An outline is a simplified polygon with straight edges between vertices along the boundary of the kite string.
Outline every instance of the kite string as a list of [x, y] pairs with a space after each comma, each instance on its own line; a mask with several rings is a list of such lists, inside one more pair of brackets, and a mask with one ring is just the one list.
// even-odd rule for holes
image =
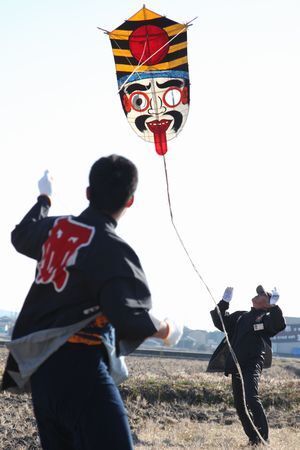
[[[254, 429], [257, 433], [264, 445], [268, 445], [268, 443], [264, 440], [254, 423], [247, 408], [245, 390], [244, 382], [241, 368], [229, 340], [221, 312], [217, 303], [210, 289], [194, 263], [175, 224], [174, 219], [171, 201], [167, 169], [165, 156], [163, 155], [164, 166], [168, 200], [169, 210], [172, 225], [179, 241], [191, 264], [198, 277], [208, 292], [215, 305], [222, 325], [222, 327], [230, 352], [235, 363], [241, 380], [244, 407], [247, 416]], [[185, 31], [188, 27], [197, 17], [188, 22], [185, 27], [181, 30], [155, 52], [148, 57], [143, 63], [140, 63], [144, 55], [146, 43], [145, 43], [142, 55], [138, 64], [135, 68], [129, 75], [119, 89], [118, 92], [119, 93], [135, 72], [136, 72], [167, 45], [171, 42], [179, 35]], [[127, 59], [132, 67], [134, 66], [127, 57]], [[119, 48], [119, 45], [116, 43]]]
[[216, 307], [218, 315], [220, 319], [228, 347], [238, 371], [241, 381], [242, 390], [243, 398], [243, 402], [246, 414], [253, 428], [256, 432], [264, 445], [268, 446], [267, 442], [261, 435], [259, 431], [255, 425], [249, 412], [246, 401], [246, 397], [244, 381], [241, 368], [234, 351], [231, 345], [225, 326], [221, 312], [217, 303], [208, 285], [200, 273], [192, 259], [177, 228], [175, 224], [174, 219], [171, 200], [169, 183], [168, 174], [165, 155], [163, 155], [164, 168], [167, 192], [167, 196], [170, 216], [172, 225], [179, 241], [191, 264], [195, 272], [208, 292]]
[[[144, 55], [146, 47], [146, 42], [145, 42], [142, 54], [138, 63], [139, 65]], [[128, 57], [126, 55], [126, 58], [130, 66], [134, 67], [132, 63]], [[115, 40], [112, 41], [117, 45], [117, 47], [121, 50], [122, 50], [117, 41]], [[138, 75], [141, 80], [141, 77], [139, 73], [138, 74]], [[118, 93], [120, 92], [119, 90]]]

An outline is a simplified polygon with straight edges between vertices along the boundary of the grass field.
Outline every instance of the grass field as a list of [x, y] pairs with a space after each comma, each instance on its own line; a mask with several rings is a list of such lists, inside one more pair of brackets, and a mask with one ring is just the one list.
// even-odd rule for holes
[[[135, 442], [135, 448], [142, 450], [184, 449], [188, 450], [205, 449], [225, 449], [229, 450], [247, 448], [247, 441], [235, 413], [233, 406], [229, 379], [221, 375], [205, 373], [207, 363], [202, 361], [136, 357], [130, 357], [126, 359], [130, 370], [130, 378], [120, 388], [127, 407]], [[264, 371], [261, 382], [261, 396], [269, 419], [271, 444], [268, 448], [275, 450], [300, 450], [300, 360], [287, 360], [275, 360], [271, 369]], [[29, 396], [27, 394], [17, 395], [3, 392], [0, 397], [0, 450], [40, 449], [39, 442]], [[7, 352], [0, 348], [0, 370], [2, 371]]]

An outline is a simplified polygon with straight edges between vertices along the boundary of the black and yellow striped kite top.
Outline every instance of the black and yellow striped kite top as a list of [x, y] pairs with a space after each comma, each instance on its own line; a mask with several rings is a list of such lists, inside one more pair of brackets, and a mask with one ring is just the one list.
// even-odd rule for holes
[[114, 57], [119, 88], [125, 82], [148, 77], [162, 76], [170, 78], [179, 77], [188, 79], [187, 38], [187, 25], [178, 23], [143, 7], [143, 8], [110, 33], [109, 33]]

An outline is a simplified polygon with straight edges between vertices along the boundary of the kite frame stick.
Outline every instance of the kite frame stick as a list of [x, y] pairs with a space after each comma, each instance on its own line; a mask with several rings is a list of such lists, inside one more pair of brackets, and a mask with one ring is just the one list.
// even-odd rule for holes
[[[146, 43], [145, 43], [143, 51], [141, 56], [140, 59], [139, 64], [140, 62], [143, 57], [146, 47]], [[127, 56], [126, 58], [129, 64], [133, 67], [133, 65], [129, 58]], [[116, 40], [113, 40], [118, 47], [120, 50], [121, 48], [117, 42]]]
[[97, 29], [98, 29], [103, 32], [105, 33], [103, 34], [109, 34], [110, 32], [109, 31], [104, 29], [100, 27], [97, 27]]

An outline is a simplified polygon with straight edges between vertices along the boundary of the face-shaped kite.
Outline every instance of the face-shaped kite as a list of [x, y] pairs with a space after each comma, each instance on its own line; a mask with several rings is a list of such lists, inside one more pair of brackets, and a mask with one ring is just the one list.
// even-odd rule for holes
[[167, 151], [167, 141], [173, 139], [181, 130], [187, 118], [189, 106], [189, 79], [187, 57], [187, 26], [175, 22], [157, 14], [143, 7], [142, 9], [116, 29], [109, 34], [115, 60], [120, 97], [124, 111], [131, 126], [140, 137], [149, 142], [154, 142], [157, 153], [163, 156]]

